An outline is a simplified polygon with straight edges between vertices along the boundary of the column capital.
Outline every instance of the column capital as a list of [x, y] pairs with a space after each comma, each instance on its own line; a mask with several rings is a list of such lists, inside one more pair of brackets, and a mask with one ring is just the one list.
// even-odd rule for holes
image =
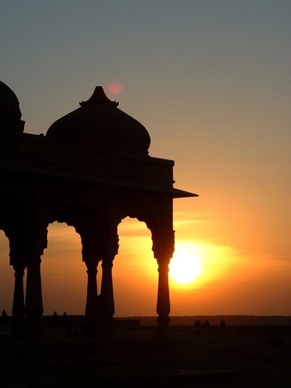
[[17, 274], [23, 274], [24, 276], [24, 270], [25, 272], [26, 265], [24, 261], [17, 261], [15, 260], [12, 265], [15, 272], [15, 276]]
[[113, 266], [114, 256], [113, 258], [111, 257], [103, 257], [102, 262], [102, 268], [112, 268]]
[[152, 248], [154, 255], [154, 256], [157, 260], [158, 264], [169, 263], [174, 253], [175, 233], [172, 229], [171, 231], [157, 233], [153, 233], [152, 236], [153, 244]]
[[157, 271], [160, 272], [169, 272], [169, 267], [170, 259], [166, 258], [167, 259], [157, 260], [158, 264], [158, 268]]
[[99, 264], [100, 259], [96, 257], [86, 257], [85, 260], [83, 256], [83, 261], [84, 261], [88, 269], [95, 268], [95, 270], [98, 266], [98, 262]]

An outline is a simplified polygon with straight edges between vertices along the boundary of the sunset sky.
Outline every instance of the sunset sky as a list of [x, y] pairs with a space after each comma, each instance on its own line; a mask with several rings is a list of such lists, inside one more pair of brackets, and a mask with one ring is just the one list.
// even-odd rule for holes
[[[199, 194], [198, 198], [176, 199], [174, 205], [174, 228], [176, 232], [176, 251], [170, 275], [171, 315], [224, 314], [291, 315], [291, 0], [121, 0], [117, 1], [79, 0], [0, 0], [0, 79], [14, 91], [19, 99], [26, 132], [35, 134], [44, 133], [54, 121], [78, 107], [79, 101], [89, 99], [96, 85], [102, 85], [109, 98], [119, 101], [119, 108], [140, 121], [149, 131], [151, 138], [150, 155], [174, 160], [175, 187]], [[120, 249], [113, 268], [116, 316], [155, 315], [157, 287], [157, 265], [152, 253], [150, 232], [142, 222], [126, 219], [119, 225]], [[80, 239], [74, 229], [63, 224], [49, 225], [48, 246], [42, 259], [42, 276], [44, 313], [50, 315], [53, 311], [84, 314], [86, 291], [86, 267], [82, 261]], [[8, 239], [0, 231], [0, 309], [11, 313], [14, 276], [9, 263]], [[188, 279], [177, 268], [175, 262], [187, 270]]]

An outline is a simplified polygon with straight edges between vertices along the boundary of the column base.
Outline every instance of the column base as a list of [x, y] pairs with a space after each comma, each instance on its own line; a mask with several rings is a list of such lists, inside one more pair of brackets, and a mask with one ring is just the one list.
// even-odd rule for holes
[[40, 316], [33, 316], [31, 317], [27, 317], [26, 320], [26, 328], [25, 333], [26, 331], [26, 337], [31, 338], [38, 338], [41, 336], [42, 332], [42, 317]]
[[13, 316], [12, 321], [12, 325], [11, 336], [14, 338], [24, 338], [25, 336], [25, 328], [24, 317], [22, 316]]
[[170, 318], [167, 314], [167, 316], [160, 316], [157, 318], [157, 322], [158, 324], [156, 333], [155, 337], [158, 338], [168, 338], [169, 336], [169, 328]]
[[84, 337], [87, 338], [99, 339], [102, 340], [107, 339], [111, 339], [112, 335], [113, 323], [113, 319], [105, 319], [98, 317], [99, 318], [93, 317], [86, 317], [85, 322], [85, 330]]

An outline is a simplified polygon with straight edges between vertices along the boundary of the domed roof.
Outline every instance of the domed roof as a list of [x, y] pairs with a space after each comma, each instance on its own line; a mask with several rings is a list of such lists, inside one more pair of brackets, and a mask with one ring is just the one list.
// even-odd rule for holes
[[22, 114], [19, 107], [19, 103], [18, 99], [13, 91], [4, 83], [0, 81], [0, 132], [6, 131], [13, 132], [22, 132], [24, 127], [24, 123], [21, 119]]
[[150, 143], [150, 137], [145, 127], [132, 117], [117, 108], [118, 104], [117, 102], [109, 100], [105, 94], [102, 87], [98, 86], [89, 100], [80, 103], [80, 108], [75, 110], [61, 118], [51, 125], [46, 134], [47, 137], [56, 139], [79, 142], [89, 143], [103, 150], [125, 151], [143, 154], [147, 154]]

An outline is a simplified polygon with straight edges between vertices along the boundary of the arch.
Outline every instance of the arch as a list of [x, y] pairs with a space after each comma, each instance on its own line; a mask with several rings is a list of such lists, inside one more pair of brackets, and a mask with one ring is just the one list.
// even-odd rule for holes
[[63, 223], [55, 222], [48, 225], [48, 245], [42, 258], [42, 286], [44, 305], [44, 310], [45, 314], [50, 315], [55, 311], [62, 314], [65, 310], [69, 314], [80, 315], [84, 313], [84, 302], [86, 298], [86, 277], [85, 266], [82, 261], [81, 250], [81, 240], [80, 236], [73, 227]]
[[99, 212], [92, 208], [84, 201], [72, 201], [60, 203], [52, 209], [49, 218], [49, 223], [52, 223], [56, 221], [60, 223], [65, 223], [69, 226], [73, 226], [81, 238], [82, 248], [82, 253], [83, 261], [87, 262], [91, 260], [92, 256], [101, 258], [101, 254], [98, 250], [98, 246], [100, 246], [102, 234], [100, 231], [102, 217]]
[[9, 241], [3, 230], [0, 230], [0, 310], [1, 312], [4, 308], [9, 315], [12, 313], [11, 307], [13, 298], [13, 291], [14, 281], [13, 270], [9, 264]]
[[[106, 202], [103, 207], [96, 207], [94, 198], [85, 198], [83, 196], [81, 201], [65, 201], [54, 208], [50, 219], [65, 223], [75, 228], [76, 232], [80, 235], [82, 248], [82, 259], [86, 265], [87, 269], [87, 293], [85, 313], [89, 325], [94, 331], [97, 321], [111, 320], [114, 313], [114, 306], [112, 292], [111, 269], [113, 257], [111, 253], [115, 251], [114, 233], [111, 237], [111, 224], [106, 221]], [[102, 259], [102, 284], [100, 289], [97, 282], [98, 264]], [[98, 296], [98, 289], [100, 294]]]
[[13, 265], [24, 259], [24, 253], [26, 245], [26, 241], [29, 240], [29, 235], [28, 226], [30, 222], [30, 216], [29, 218], [30, 210], [29, 201], [24, 190], [16, 191], [5, 187], [1, 188], [0, 199], [0, 229], [3, 230], [9, 241], [9, 248], [10, 264]]
[[[31, 227], [32, 223], [31, 217], [32, 211], [27, 193], [22, 186], [18, 191], [8, 187], [4, 187], [0, 195], [0, 227], [5, 233], [9, 241], [9, 262], [12, 267], [13, 265], [14, 275], [12, 277], [14, 284], [13, 296], [12, 315], [19, 324], [22, 319], [25, 311], [24, 292], [24, 281], [26, 280], [24, 277], [24, 272], [28, 262], [31, 251], [32, 235], [32, 231]], [[10, 292], [8, 288], [4, 293], [8, 296]]]
[[[151, 232], [144, 221], [140, 221], [137, 217], [125, 217], [118, 226], [119, 244], [118, 254], [115, 258], [114, 263], [114, 281], [116, 308], [116, 316], [149, 315], [155, 315], [155, 310], [156, 289], [157, 277], [157, 263], [153, 255], [152, 246]], [[138, 303], [135, 302], [138, 294]]]

